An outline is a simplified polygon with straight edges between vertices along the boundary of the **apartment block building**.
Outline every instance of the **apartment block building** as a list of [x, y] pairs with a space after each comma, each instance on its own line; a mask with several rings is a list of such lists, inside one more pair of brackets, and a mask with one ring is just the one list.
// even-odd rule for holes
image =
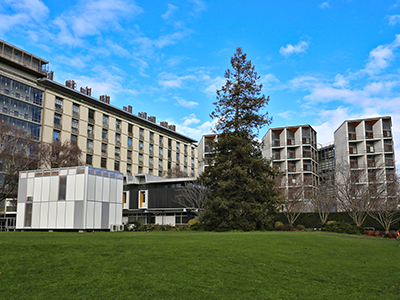
[[312, 195], [314, 190], [317, 186], [318, 182], [317, 163], [317, 133], [309, 124], [303, 125], [282, 127], [270, 128], [262, 140], [264, 144], [263, 152], [263, 156], [267, 158], [271, 158], [273, 162], [273, 166], [277, 168], [283, 172], [282, 180], [278, 184], [280, 189], [288, 195], [292, 195], [291, 191], [300, 185], [304, 185], [304, 199], [309, 199]]
[[213, 150], [210, 144], [210, 142], [212, 142], [217, 138], [217, 134], [206, 134], [208, 135], [203, 135], [198, 145], [198, 174], [200, 174], [204, 171], [206, 167], [212, 164], [213, 154]]
[[[370, 118], [363, 119], [349, 120], [344, 121], [334, 133], [335, 143], [336, 166], [349, 166], [351, 170], [359, 170], [367, 174], [368, 178], [364, 178], [364, 183], [371, 182], [378, 180], [378, 177], [387, 180], [393, 179], [395, 174], [395, 168], [394, 145], [392, 134], [392, 121], [390, 116]], [[336, 180], [340, 180], [340, 176], [336, 176]]]
[[98, 99], [91, 96], [92, 92], [89, 87], [82, 87], [78, 90], [73, 80], [68, 80], [63, 84], [53, 80], [53, 73], [49, 71], [49, 62], [14, 46], [0, 39], [0, 116], [1, 120], [34, 135], [38, 141], [49, 143], [54, 140], [63, 141], [70, 141], [77, 144], [82, 151], [82, 160], [86, 165], [120, 172], [127, 174], [143, 173], [161, 176], [173, 168], [177, 168], [191, 176], [197, 176], [197, 146], [195, 140], [176, 132], [176, 127], [165, 122], [156, 123], [156, 117], [143, 113], [133, 114], [132, 107], [128, 106], [121, 109], [111, 105], [109, 96], [103, 95]]

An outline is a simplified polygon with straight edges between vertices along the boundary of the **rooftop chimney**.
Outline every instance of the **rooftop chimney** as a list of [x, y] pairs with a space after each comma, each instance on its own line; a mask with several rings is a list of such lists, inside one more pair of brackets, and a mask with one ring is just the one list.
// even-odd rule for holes
[[76, 88], [76, 84], [74, 80], [67, 80], [65, 83], [66, 86], [70, 88], [74, 89]]

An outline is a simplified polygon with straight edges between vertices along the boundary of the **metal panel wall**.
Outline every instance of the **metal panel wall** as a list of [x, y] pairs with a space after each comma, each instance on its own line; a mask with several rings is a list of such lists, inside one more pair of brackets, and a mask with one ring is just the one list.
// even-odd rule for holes
[[66, 209], [65, 220], [65, 228], [71, 229], [74, 228], [74, 211], [75, 201], [66, 201], [66, 206], [65, 211]]
[[32, 224], [31, 228], [34, 229], [39, 229], [40, 225], [40, 217], [41, 215], [40, 202], [36, 202], [38, 203], [33, 203], [32, 212]]
[[43, 177], [42, 180], [42, 193], [41, 197], [42, 201], [49, 201], [50, 197], [50, 177]]
[[37, 177], [39, 178], [34, 178], [34, 192], [33, 201], [42, 201], [42, 177]]
[[102, 210], [102, 202], [96, 202], [98, 201], [94, 202], [94, 227], [95, 229], [99, 229], [101, 228]]
[[66, 195], [66, 199], [67, 201], [71, 200], [75, 200], [76, 181], [76, 175], [71, 175], [67, 176], [67, 184]]
[[49, 202], [42, 202], [41, 205], [41, 211], [40, 226], [38, 226], [42, 229], [44, 229], [48, 228], [49, 209]]
[[56, 228], [60, 229], [64, 229], [65, 227], [65, 208], [66, 204], [65, 201], [58, 201], [57, 206], [57, 224]]
[[74, 228], [77, 229], [84, 229], [84, 201], [75, 201], [74, 214]]
[[52, 201], [50, 202], [49, 203], [49, 216], [48, 227], [51, 228], [56, 228], [57, 209], [57, 202], [53, 201]]
[[78, 174], [80, 175], [76, 175], [76, 177], [75, 200], [83, 200], [86, 198], [85, 195], [85, 187], [86, 181], [85, 174]]

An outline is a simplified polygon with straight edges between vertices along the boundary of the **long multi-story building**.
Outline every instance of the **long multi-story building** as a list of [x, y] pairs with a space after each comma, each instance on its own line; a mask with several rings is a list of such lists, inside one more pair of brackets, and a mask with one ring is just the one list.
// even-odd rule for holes
[[217, 134], [205, 134], [207, 135], [203, 135], [198, 145], [198, 174], [200, 174], [204, 171], [206, 167], [212, 164], [213, 158], [214, 156], [212, 147], [210, 143], [212, 143], [217, 138]]
[[109, 96], [104, 95], [97, 99], [91, 96], [91, 89], [87, 87], [82, 87], [78, 90], [73, 80], [68, 80], [63, 84], [53, 80], [53, 73], [49, 71], [49, 62], [12, 45], [0, 39], [0, 116], [1, 120], [34, 135], [38, 141], [50, 143], [54, 140], [63, 141], [70, 141], [77, 144], [82, 151], [82, 160], [87, 165], [128, 174], [143, 173], [162, 176], [172, 169], [177, 168], [191, 176], [197, 176], [197, 148], [195, 140], [176, 132], [176, 127], [165, 122], [156, 123], [156, 118], [145, 113], [133, 114], [131, 105], [121, 109], [111, 105]]
[[279, 184], [279, 188], [288, 195], [292, 194], [291, 190], [301, 185], [304, 189], [304, 199], [309, 199], [312, 195], [318, 183], [317, 162], [317, 132], [309, 125], [292, 126], [271, 128], [262, 139], [264, 144], [263, 152], [263, 156], [273, 160], [273, 166], [277, 168], [283, 172], [283, 177]]

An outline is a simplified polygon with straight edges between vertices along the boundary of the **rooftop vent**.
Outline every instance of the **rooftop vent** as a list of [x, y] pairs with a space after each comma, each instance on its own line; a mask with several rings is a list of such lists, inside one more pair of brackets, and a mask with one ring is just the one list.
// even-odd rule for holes
[[147, 119], [147, 113], [145, 112], [140, 112], [139, 111], [138, 116], [144, 119]]
[[176, 131], [176, 126], [174, 125], [170, 125], [167, 127], [171, 130]]
[[123, 110], [127, 112], [128, 110], [126, 106], [123, 106]]
[[161, 124], [160, 125], [166, 128], [168, 128], [168, 122], [164, 121], [163, 121], [159, 123]]
[[53, 80], [54, 72], [55, 71], [50, 71], [47, 73], [47, 77], [49, 80]]
[[66, 86], [70, 88], [75, 89], [76, 87], [76, 82], [73, 80], [67, 80], [65, 83]]
[[131, 113], [132, 113], [132, 106], [130, 105], [128, 105], [128, 112]]
[[101, 95], [99, 98], [99, 100], [105, 103], [110, 104], [110, 96], [105, 95]]
[[89, 96], [91, 96], [91, 87], [90, 89], [87, 85], [85, 88], [83, 87], [80, 88], [80, 92]]
[[148, 120], [154, 123], [156, 123], [156, 117], [154, 116], [150, 116], [149, 115]]

